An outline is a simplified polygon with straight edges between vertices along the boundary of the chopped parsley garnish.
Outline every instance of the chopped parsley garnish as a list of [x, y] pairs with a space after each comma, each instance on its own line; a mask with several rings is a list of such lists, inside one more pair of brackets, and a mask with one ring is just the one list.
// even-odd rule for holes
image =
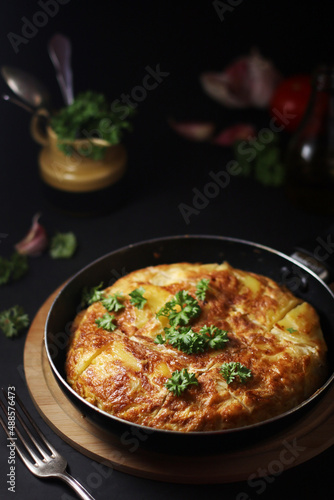
[[246, 367], [239, 362], [230, 362], [228, 363], [223, 363], [220, 369], [220, 372], [228, 384], [232, 383], [237, 376], [243, 384], [252, 375], [251, 370]]
[[102, 281], [100, 284], [96, 286], [89, 289], [86, 287], [82, 290], [81, 305], [83, 307], [85, 307], [103, 299], [104, 295], [104, 291], [100, 289], [104, 286]]
[[186, 290], [182, 290], [176, 293], [175, 297], [165, 304], [156, 314], [157, 317], [163, 316], [168, 317], [169, 322], [171, 326], [183, 326], [188, 324], [191, 319], [199, 315], [201, 311], [200, 307], [196, 299], [194, 299]]
[[227, 335], [229, 331], [219, 329], [216, 325], [205, 326], [201, 328], [200, 332], [202, 336], [207, 337], [207, 347], [214, 349], [224, 349], [225, 345], [229, 340]]
[[220, 329], [212, 324], [210, 327], [205, 326], [201, 328], [199, 332], [194, 332], [190, 326], [181, 327], [177, 328], [173, 326], [169, 328], [165, 328], [165, 339], [160, 333], [156, 338], [155, 342], [158, 344], [164, 344], [166, 343], [188, 354], [198, 353], [203, 352], [211, 348], [214, 349], [221, 349], [225, 347], [226, 342], [228, 342], [227, 331]]
[[143, 309], [143, 308], [147, 301], [147, 299], [143, 297], [144, 292], [145, 294], [145, 290], [143, 287], [139, 287], [131, 292], [132, 293], [129, 293], [130, 298], [131, 296], [130, 303], [139, 309]]
[[204, 301], [206, 297], [206, 292], [208, 291], [209, 287], [210, 279], [207, 279], [203, 278], [198, 282], [196, 286], [196, 290], [195, 294], [198, 300]]
[[293, 328], [291, 326], [290, 328], [286, 328], [287, 331], [292, 334], [293, 333], [297, 332], [298, 331]]
[[22, 277], [28, 270], [28, 263], [27, 256], [19, 254], [18, 252], [14, 252], [9, 259], [4, 258], [0, 256], [0, 286], [8, 283], [11, 281], [15, 281]]
[[117, 328], [117, 326], [113, 323], [114, 317], [114, 315], [110, 315], [109, 313], [105, 313], [102, 317], [96, 319], [95, 322], [99, 327], [111, 332]]
[[109, 312], [114, 311], [116, 312], [121, 309], [125, 307], [120, 301], [120, 297], [122, 297], [122, 293], [115, 292], [117, 293], [108, 296], [102, 300], [101, 301], [102, 304]]
[[28, 327], [30, 322], [28, 316], [24, 311], [22, 307], [16, 305], [5, 311], [0, 312], [0, 329], [2, 330], [6, 337], [11, 338], [17, 336], [20, 331]]
[[198, 333], [194, 332], [189, 326], [181, 327], [178, 329], [173, 326], [165, 329], [165, 339], [163, 339], [162, 335], [157, 335], [156, 343], [167, 343], [172, 346], [188, 354], [204, 352], [206, 348], [206, 341], [204, 337]]
[[198, 385], [198, 381], [194, 373], [189, 373], [185, 367], [182, 371], [177, 370], [173, 372], [171, 378], [170, 377], [165, 385], [167, 389], [175, 395], [178, 396], [191, 385]]
[[67, 233], [58, 233], [51, 239], [49, 252], [51, 257], [55, 259], [62, 258], [68, 258], [72, 257], [76, 249], [77, 245], [77, 241], [76, 236], [71, 231]]

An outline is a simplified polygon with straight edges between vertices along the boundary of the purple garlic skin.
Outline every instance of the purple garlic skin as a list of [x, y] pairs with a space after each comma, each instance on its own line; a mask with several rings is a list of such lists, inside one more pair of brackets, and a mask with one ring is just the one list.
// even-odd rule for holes
[[45, 228], [38, 222], [41, 214], [36, 214], [32, 220], [32, 225], [29, 231], [23, 239], [15, 245], [15, 250], [19, 253], [23, 255], [30, 256], [38, 256], [42, 254], [47, 248], [49, 243], [47, 234]]

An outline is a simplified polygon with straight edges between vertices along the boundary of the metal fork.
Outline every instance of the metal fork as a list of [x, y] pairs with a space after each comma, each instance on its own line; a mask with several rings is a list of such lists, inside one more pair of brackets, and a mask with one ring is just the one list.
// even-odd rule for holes
[[[15, 392], [15, 399], [9, 401], [3, 389], [3, 391], [7, 404], [7, 409], [0, 399], [0, 405], [8, 420], [8, 410], [13, 417], [13, 410], [15, 407], [15, 421], [12, 416], [10, 421], [15, 423], [16, 417], [34, 445], [33, 447], [23, 436], [15, 424], [15, 434], [9, 424], [6, 425], [0, 414], [0, 422], [7, 435], [8, 439], [15, 445], [16, 450], [23, 462], [32, 473], [39, 478], [54, 477], [61, 479], [71, 487], [82, 500], [95, 500], [88, 491], [74, 478], [66, 471], [67, 463], [66, 459], [61, 455], [57, 451], [45, 437], [32, 419], [23, 403]], [[18, 402], [24, 414], [42, 443], [44, 447], [39, 443], [24, 421], [18, 410], [16, 402]], [[23, 447], [17, 442], [19, 437]], [[24, 448], [30, 456], [25, 453]], [[50, 450], [47, 453], [46, 449]]]

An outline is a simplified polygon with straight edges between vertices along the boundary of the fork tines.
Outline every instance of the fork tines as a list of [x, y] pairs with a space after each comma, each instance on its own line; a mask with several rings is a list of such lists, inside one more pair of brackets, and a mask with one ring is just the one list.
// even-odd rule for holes
[[[16, 450], [23, 462], [34, 475], [41, 478], [52, 477], [56, 477], [62, 480], [75, 491], [78, 496], [84, 500], [95, 500], [88, 491], [74, 478], [66, 471], [67, 461], [48, 441], [30, 416], [26, 408], [13, 387], [9, 387], [7, 393], [2, 389], [5, 398], [6, 406], [0, 398], [0, 406], [7, 419], [7, 426], [0, 414], [0, 424], [4, 429], [10, 442], [10, 446], [15, 445]], [[18, 428], [18, 421], [21, 427]]]
[[[22, 460], [27, 464], [27, 457], [17, 440], [19, 438], [25, 449], [37, 466], [42, 457], [43, 461], [49, 460], [50, 456], [41, 445], [42, 442], [51, 453], [51, 457], [56, 455], [56, 451], [48, 441], [32, 419], [26, 408], [16, 392], [8, 391], [7, 395], [3, 388], [2, 390], [7, 406], [7, 408], [0, 398], [0, 405], [7, 419], [7, 425], [0, 415], [0, 422], [6, 433], [9, 440], [10, 441], [15, 444], [16, 449]], [[29, 422], [32, 429], [29, 429], [18, 410], [18, 404]], [[33, 444], [40, 454], [40, 456], [36, 453], [31, 445], [32, 442]], [[23, 434], [23, 430], [30, 440], [30, 443]], [[38, 436], [40, 443], [36, 438], [32, 431]], [[17, 424], [19, 420], [21, 431]]]

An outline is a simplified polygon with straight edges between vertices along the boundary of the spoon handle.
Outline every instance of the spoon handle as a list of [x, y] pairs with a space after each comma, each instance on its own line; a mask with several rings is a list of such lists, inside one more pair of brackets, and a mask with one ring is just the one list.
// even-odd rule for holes
[[57, 78], [64, 101], [68, 105], [72, 104], [73, 100], [73, 91], [71, 61], [71, 44], [69, 39], [65, 36], [61, 34], [55, 34], [49, 42], [48, 49], [49, 55], [56, 71]]
[[6, 94], [3, 94], [2, 97], [4, 100], [12, 103], [17, 105], [22, 108], [31, 113], [35, 113], [34, 112], [33, 108], [32, 108], [21, 101], [17, 99]]

